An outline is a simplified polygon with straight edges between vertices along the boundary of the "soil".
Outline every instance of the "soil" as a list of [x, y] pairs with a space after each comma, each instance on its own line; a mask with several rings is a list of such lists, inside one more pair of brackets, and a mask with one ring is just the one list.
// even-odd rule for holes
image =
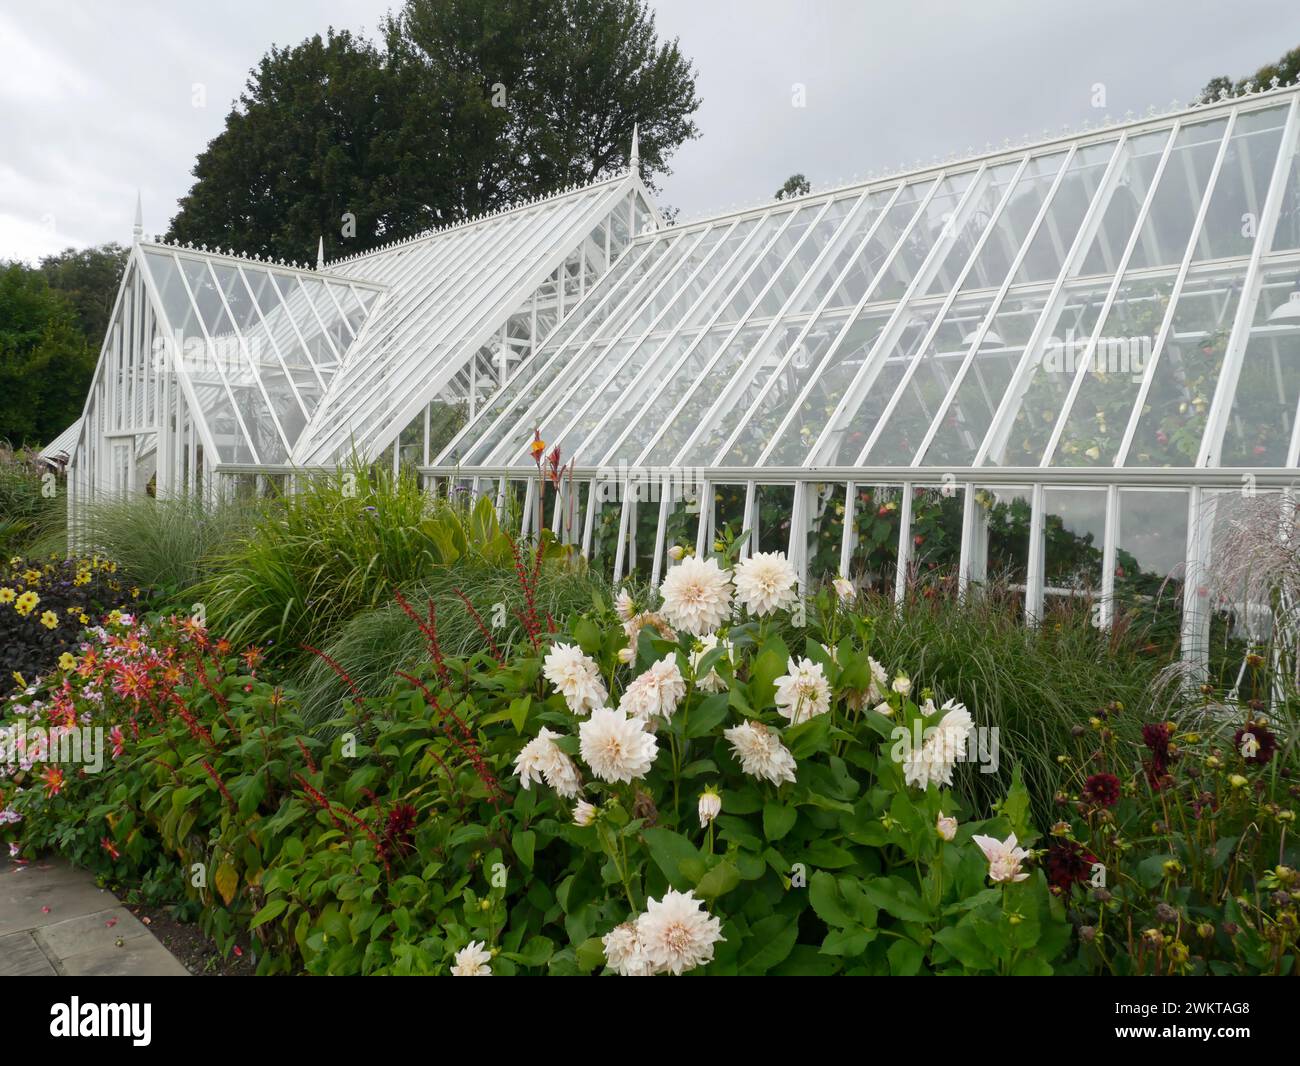
[[215, 944], [205, 936], [197, 924], [178, 921], [167, 907], [134, 905], [123, 898], [124, 904], [194, 976], [252, 976], [256, 970], [247, 944], [239, 946], [229, 957], [224, 957]]

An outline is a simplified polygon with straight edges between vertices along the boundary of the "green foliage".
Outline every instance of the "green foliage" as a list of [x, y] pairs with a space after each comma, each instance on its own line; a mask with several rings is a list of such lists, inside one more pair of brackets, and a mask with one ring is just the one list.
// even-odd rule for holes
[[217, 558], [237, 542], [259, 515], [256, 506], [243, 502], [208, 504], [193, 498], [156, 499], [144, 495], [124, 499], [94, 502], [79, 512], [77, 536], [82, 551], [96, 552], [116, 561], [123, 578], [158, 595], [168, 596], [185, 594], [215, 574]]
[[61, 535], [66, 516], [64, 486], [60, 477], [52, 484], [53, 492], [47, 490], [44, 475], [51, 470], [31, 453], [24, 450], [14, 450], [0, 441], [0, 558], [27, 552], [57, 534]]
[[[634, 123], [638, 123], [643, 177], [666, 172], [666, 158], [681, 142], [696, 136], [694, 73], [674, 42], [660, 43], [643, 0], [514, 0], [510, 2], [413, 0], [384, 24], [378, 44], [343, 30], [312, 37], [292, 47], [274, 48], [260, 60], [220, 133], [197, 158], [194, 182], [168, 235], [296, 259], [312, 256], [323, 233], [328, 255], [348, 254], [572, 184], [610, 175], [625, 167]], [[343, 214], [355, 216], [355, 236], [340, 234]]]
[[1164, 716], [1175, 693], [1161, 681], [1162, 661], [1142, 652], [1143, 643], [1119, 634], [1108, 634], [1094, 627], [1087, 605], [1053, 607], [1038, 629], [1024, 626], [1021, 601], [995, 587], [962, 601], [946, 596], [909, 595], [896, 607], [890, 598], [868, 594], [862, 608], [876, 619], [874, 654], [888, 666], [906, 666], [915, 684], [966, 704], [981, 724], [999, 726], [1004, 769], [995, 774], [967, 773], [960, 780], [974, 802], [984, 804], [1007, 788], [1006, 767], [1020, 766], [1028, 780], [1040, 820], [1051, 818], [1049, 802], [1065, 777], [1055, 758], [1071, 746], [1071, 729], [1101, 708], [1117, 701], [1132, 712], [1115, 726], [1126, 739], [1134, 741], [1140, 715]]
[[[487, 641], [457, 589], [476, 607], [494, 642], [503, 648], [513, 646], [525, 636], [520, 619], [527, 605], [513, 568], [469, 558], [451, 567], [438, 567], [419, 585], [405, 589], [407, 598], [423, 615], [433, 603], [440, 645], [448, 654], [465, 657], [487, 650]], [[318, 647], [331, 661], [344, 664], [354, 684], [367, 696], [383, 696], [397, 683], [397, 674], [428, 658], [425, 637], [411, 617], [394, 602], [361, 611], [341, 624], [335, 636]], [[590, 610], [593, 603], [609, 599], [608, 582], [585, 568], [558, 557], [547, 561], [540, 570], [536, 598], [538, 613], [558, 620]], [[293, 674], [302, 692], [303, 716], [313, 726], [333, 717], [349, 690], [324, 658], [313, 657], [296, 668]]]
[[238, 644], [270, 645], [276, 658], [287, 659], [302, 655], [301, 646], [331, 642], [340, 626], [360, 612], [391, 602], [393, 589], [414, 587], [441, 567], [473, 556], [499, 567], [511, 564], [510, 541], [499, 527], [491, 500], [484, 498], [475, 506], [431, 497], [421, 489], [418, 476], [406, 468], [400, 474], [358, 466], [302, 480], [296, 493], [268, 503], [214, 560], [215, 573], [196, 590], [213, 625]]
[[93, 352], [98, 353], [107, 332], [109, 321], [130, 250], [116, 243], [108, 243], [100, 246], [80, 249], [70, 247], [59, 253], [41, 258], [40, 269], [52, 289], [63, 294], [75, 313], [77, 325]]
[[1281, 85], [1291, 83], [1300, 77], [1300, 48], [1293, 48], [1275, 62], [1266, 64], [1257, 70], [1254, 74], [1236, 81], [1227, 76], [1212, 77], [1203, 90], [1204, 94], [1213, 98], [1218, 98], [1220, 90], [1226, 90], [1230, 93], [1237, 94], [1244, 90], [1247, 82], [1251, 82], [1257, 88], [1270, 88], [1272, 78], [1277, 77]]
[[79, 329], [74, 310], [63, 295], [52, 289], [41, 272], [16, 263], [0, 266], [0, 403], [0, 441], [37, 447], [50, 441], [79, 416], [95, 363], [95, 353]]
[[780, 200], [805, 195], [812, 191], [811, 183], [801, 172], [790, 175], [774, 195], [775, 200]]

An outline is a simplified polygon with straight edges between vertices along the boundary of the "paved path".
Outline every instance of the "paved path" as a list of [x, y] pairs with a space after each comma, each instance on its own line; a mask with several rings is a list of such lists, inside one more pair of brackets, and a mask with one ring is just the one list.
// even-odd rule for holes
[[157, 938], [108, 891], [97, 887], [91, 874], [55, 857], [20, 866], [0, 858], [0, 976], [188, 976], [185, 967], [161, 945]]

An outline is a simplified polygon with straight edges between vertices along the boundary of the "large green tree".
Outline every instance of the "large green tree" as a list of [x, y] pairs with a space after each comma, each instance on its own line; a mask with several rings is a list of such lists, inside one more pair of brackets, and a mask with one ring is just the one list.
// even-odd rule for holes
[[78, 326], [76, 310], [64, 295], [52, 289], [41, 272], [20, 263], [0, 264], [0, 439], [15, 445], [39, 446], [47, 443], [80, 415], [96, 356]]
[[223, 130], [199, 156], [194, 169], [195, 183], [169, 228], [171, 238], [300, 260], [312, 257], [321, 234], [329, 255], [346, 254], [573, 184], [613, 174], [626, 164], [634, 124], [639, 126], [641, 173], [648, 182], [667, 171], [667, 157], [685, 140], [696, 136], [694, 72], [674, 41], [660, 42], [644, 0], [409, 0], [403, 9], [385, 22], [377, 44], [334, 29], [292, 47], [272, 49], [253, 71]]
[[65, 295], [74, 312], [78, 326], [92, 348], [98, 351], [106, 332], [128, 256], [130, 251], [115, 242], [83, 249], [68, 248], [61, 252], [41, 259], [40, 269], [51, 288]]

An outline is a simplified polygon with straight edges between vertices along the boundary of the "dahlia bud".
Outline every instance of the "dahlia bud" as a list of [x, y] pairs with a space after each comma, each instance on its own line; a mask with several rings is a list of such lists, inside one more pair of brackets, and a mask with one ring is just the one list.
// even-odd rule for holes
[[1097, 902], [1102, 903], [1107, 903], [1112, 899], [1112, 895], [1106, 888], [1095, 888], [1092, 893], [1092, 899]]
[[855, 589], [853, 583], [847, 579], [842, 577], [836, 577], [833, 582], [833, 587], [840, 601], [847, 602], [853, 600], [855, 593]]
[[1077, 738], [1083, 736], [1087, 731], [1083, 726], [1075, 724], [1077, 725], [1072, 726], [1070, 730], [1071, 736]]
[[1229, 937], [1235, 937], [1239, 931], [1239, 927], [1235, 922], [1229, 921], [1225, 921], [1221, 927], [1224, 934]]
[[939, 836], [945, 841], [951, 842], [954, 838], [958, 827], [958, 823], [956, 817], [946, 816], [940, 810], [936, 823], [936, 830]]
[[592, 825], [596, 819], [598, 811], [594, 805], [584, 800], [579, 800], [573, 809], [573, 819], [576, 825], [583, 827]]
[[1238, 774], [1233, 774], [1228, 777], [1229, 784], [1235, 789], [1240, 789], [1246, 787], [1249, 783], [1248, 779], [1242, 775]]
[[712, 787], [708, 787], [699, 797], [698, 804], [698, 815], [701, 827], [708, 826], [717, 816], [721, 812], [722, 804], [720, 796]]
[[1089, 943], [1095, 940], [1097, 933], [1095, 926], [1089, 926], [1085, 925], [1080, 927], [1078, 931], [1080, 940], [1086, 943]]
[[1196, 930], [1197, 934], [1203, 939], [1211, 939], [1214, 935], [1214, 928], [1212, 923], [1206, 922], [1202, 922], [1197, 925]]
[[1284, 890], [1277, 890], [1272, 895], [1272, 900], [1277, 907], [1285, 907], [1292, 901], [1291, 894]]
[[1177, 859], [1171, 859], [1165, 861], [1162, 865], [1163, 873], [1165, 877], [1172, 878], [1183, 872], [1183, 866]]
[[1190, 952], [1186, 945], [1180, 940], [1176, 940], [1170, 945], [1169, 952], [1169, 956], [1172, 963], [1179, 965], [1186, 963], [1190, 957]]
[[1278, 881], [1285, 885], [1289, 885], [1296, 876], [1296, 870], [1284, 865], [1279, 865], [1274, 868], [1274, 874]]
[[675, 561], [681, 561], [685, 554], [685, 549], [680, 545], [673, 545], [668, 550], [668, 554], [671, 559]]
[[1178, 917], [1177, 911], [1167, 903], [1162, 902], [1157, 905], [1155, 910], [1156, 916], [1159, 921], [1164, 924], [1170, 924], [1175, 922]]
[[1143, 932], [1143, 939], [1148, 943], [1157, 946], [1161, 946], [1165, 940], [1165, 936], [1159, 929], [1153, 928], [1149, 928]]
[[635, 651], [630, 645], [619, 650], [617, 657], [620, 663], [627, 665], [632, 663], [635, 658]]
[[1068, 836], [1070, 832], [1070, 826], [1068, 822], [1063, 821], [1059, 821], [1051, 827], [1051, 835], [1063, 837]]

